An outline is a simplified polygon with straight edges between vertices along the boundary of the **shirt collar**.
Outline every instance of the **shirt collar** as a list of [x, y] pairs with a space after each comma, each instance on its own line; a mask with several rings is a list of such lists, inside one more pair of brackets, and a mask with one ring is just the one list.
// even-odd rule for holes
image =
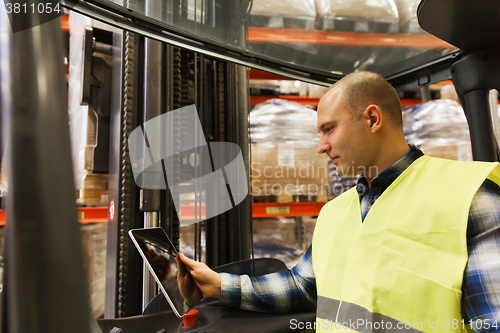
[[[414, 162], [419, 158], [424, 155], [422, 151], [414, 145], [410, 144], [409, 143], [410, 151], [401, 158], [395, 163], [391, 166], [383, 171], [376, 177], [371, 181], [371, 186], [380, 186], [386, 188]], [[361, 174], [358, 180], [356, 188], [359, 194], [363, 194], [368, 188], [368, 182], [365, 175]]]

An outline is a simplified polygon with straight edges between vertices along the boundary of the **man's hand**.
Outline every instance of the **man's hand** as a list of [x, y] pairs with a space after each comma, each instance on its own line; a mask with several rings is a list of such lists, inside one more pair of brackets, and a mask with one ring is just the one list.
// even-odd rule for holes
[[191, 260], [181, 253], [176, 259], [178, 264], [178, 283], [181, 294], [187, 305], [191, 307], [195, 305], [203, 298], [213, 298], [220, 299], [221, 289], [221, 281], [220, 274], [215, 272], [203, 263]]

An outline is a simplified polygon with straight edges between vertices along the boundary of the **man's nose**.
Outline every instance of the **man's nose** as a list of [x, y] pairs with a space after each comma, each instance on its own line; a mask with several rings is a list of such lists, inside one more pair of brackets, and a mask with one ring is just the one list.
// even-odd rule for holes
[[317, 153], [323, 154], [328, 152], [331, 148], [328, 142], [322, 138], [320, 136], [320, 138], [317, 150], [319, 152]]

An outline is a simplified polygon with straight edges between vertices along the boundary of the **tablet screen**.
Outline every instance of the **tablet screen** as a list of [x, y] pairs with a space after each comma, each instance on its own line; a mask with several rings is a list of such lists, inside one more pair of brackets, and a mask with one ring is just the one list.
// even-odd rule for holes
[[175, 258], [178, 254], [175, 248], [165, 232], [162, 228], [149, 228], [147, 229], [134, 229], [129, 231], [129, 235], [145, 261], [148, 268], [154, 277], [167, 301], [176, 315], [180, 317], [184, 315], [184, 300], [181, 295], [178, 287], [177, 278], [178, 267]]

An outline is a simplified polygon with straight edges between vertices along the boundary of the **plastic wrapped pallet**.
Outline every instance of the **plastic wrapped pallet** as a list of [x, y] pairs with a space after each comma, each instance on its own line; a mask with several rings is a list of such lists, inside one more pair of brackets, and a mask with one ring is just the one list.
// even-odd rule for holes
[[450, 100], [436, 100], [419, 105], [405, 108], [403, 112], [403, 124], [404, 132], [408, 142], [416, 145], [426, 154], [430, 156], [455, 160], [472, 160], [472, 156], [469, 132], [467, 123], [463, 109], [456, 101]]
[[87, 171], [84, 166], [85, 160], [85, 149], [87, 138], [88, 111], [89, 107], [80, 105], [82, 84], [81, 82], [82, 74], [82, 59], [83, 55], [82, 48], [83, 34], [86, 26], [91, 24], [91, 20], [77, 13], [71, 12], [69, 16], [69, 21], [71, 36], [70, 41], [69, 66], [68, 107], [70, 122], [70, 130], [74, 177], [75, 177], [75, 186], [77, 190], [82, 189], [84, 181]]
[[253, 0], [252, 5], [252, 14], [267, 14], [295, 16], [305, 16], [314, 17], [316, 14], [316, 10], [314, 0], [277, 0], [273, 1], [265, 0]]
[[94, 111], [87, 106], [81, 105], [82, 75], [82, 59], [83, 55], [82, 48], [83, 34], [85, 30], [85, 26], [92, 25], [96, 25], [89, 18], [70, 11], [69, 21], [71, 36], [70, 40], [68, 100], [68, 108], [70, 123], [70, 134], [74, 177], [78, 203], [100, 203], [102, 200], [101, 189], [102, 183], [107, 182], [107, 175], [102, 175], [92, 174], [93, 154], [94, 149], [97, 144], [97, 117]]
[[399, 16], [395, 0], [331, 0], [329, 1], [317, 1], [318, 10], [319, 14], [323, 16], [323, 30], [347, 31], [366, 32], [391, 33], [398, 32]]
[[0, 198], [3, 198], [7, 196], [8, 190], [9, 189], [8, 184], [8, 176], [7, 171], [8, 173], [7, 166], [7, 151], [5, 148], [3, 154], [1, 158], [0, 175]]
[[278, 217], [273, 218], [265, 218], [253, 219], [253, 240], [256, 258], [260, 258], [264, 257], [281, 259], [289, 268], [295, 266], [302, 255], [310, 246], [312, 242], [312, 238], [317, 218], [315, 217], [302, 217], [302, 244], [298, 244], [297, 235], [300, 229], [296, 219], [292, 218]]
[[92, 318], [100, 318], [104, 313], [105, 279], [106, 281], [106, 255], [107, 233], [107, 223], [91, 223], [89, 224], [81, 224], [80, 228], [85, 265], [89, 290], [91, 312]]
[[329, 178], [328, 176], [329, 184], [327, 194], [329, 199], [332, 199], [353, 187], [356, 186], [358, 180], [358, 176], [352, 177], [348, 177], [339, 175], [336, 169], [336, 165], [333, 164], [331, 160], [328, 160]]
[[400, 32], [409, 33], [425, 33], [424, 29], [421, 29], [418, 23], [417, 14], [417, 9], [419, 4], [422, 0], [399, 0], [396, 2], [399, 14], [399, 22]]
[[254, 254], [255, 258], [276, 258], [284, 262], [289, 269], [296, 265], [301, 256], [305, 251], [298, 246], [296, 235], [296, 221], [292, 218], [277, 217], [279, 218], [255, 219], [253, 221], [253, 234]]
[[316, 11], [314, 0], [276, 0], [272, 1], [264, 0], [253, 0], [252, 4], [250, 25], [254, 26], [274, 28], [288, 28], [311, 29], [315, 29]]
[[306, 197], [310, 200], [314, 199], [324, 201], [328, 184], [327, 156], [316, 152], [319, 138], [316, 127], [317, 117], [316, 112], [297, 103], [278, 99], [273, 99], [257, 105], [251, 113], [249, 117], [252, 147], [252, 161], [251, 165], [252, 181], [252, 192], [254, 196], [271, 196], [292, 199], [293, 196]]

